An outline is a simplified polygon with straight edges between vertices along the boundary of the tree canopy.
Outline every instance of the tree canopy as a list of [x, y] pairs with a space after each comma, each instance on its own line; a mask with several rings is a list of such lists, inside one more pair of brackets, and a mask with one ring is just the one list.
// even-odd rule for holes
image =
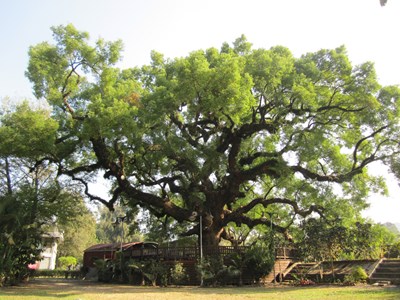
[[320, 219], [309, 218], [300, 225], [302, 237], [298, 239], [296, 246], [301, 258], [306, 261], [322, 261], [327, 260], [332, 261], [336, 260], [357, 259], [378, 259], [392, 255], [398, 253], [398, 236], [383, 225], [367, 223], [363, 220], [359, 221], [355, 220], [351, 221], [338, 218], [329, 224]]
[[35, 159], [21, 158], [0, 154], [0, 171], [2, 182], [0, 190], [0, 285], [16, 283], [23, 279], [28, 273], [27, 265], [41, 259], [40, 255], [43, 249], [42, 234], [57, 231], [57, 224], [62, 224], [72, 219], [81, 213], [80, 207], [76, 205], [83, 197], [78, 193], [74, 193], [72, 188], [68, 190], [55, 181], [54, 170], [46, 164], [38, 165], [31, 171], [31, 167], [35, 164]]
[[[265, 225], [290, 237], [288, 229], [292, 223], [311, 214], [334, 215], [357, 213], [366, 206], [365, 200], [371, 190], [383, 190], [383, 179], [368, 174], [367, 167], [374, 162], [390, 163], [397, 161], [399, 137], [398, 122], [399, 88], [392, 86], [382, 87], [378, 82], [372, 62], [352, 66], [344, 46], [305, 54], [297, 59], [286, 47], [278, 46], [267, 49], [254, 49], [243, 35], [231, 45], [225, 43], [220, 47], [194, 51], [183, 57], [168, 59], [153, 50], [150, 64], [130, 69], [119, 69], [115, 65], [121, 57], [122, 43], [99, 40], [92, 44], [87, 33], [78, 31], [73, 25], [52, 27], [55, 44], [45, 42], [29, 48], [30, 59], [27, 74], [38, 98], [45, 98], [52, 107], [51, 120], [52, 138], [38, 134], [47, 149], [37, 149], [41, 160], [57, 165], [59, 176], [67, 176], [80, 183], [90, 199], [100, 201], [111, 209], [118, 201], [132, 207], [139, 206], [149, 210], [155, 217], [168, 216], [188, 226], [185, 235], [198, 234], [200, 215], [203, 222], [204, 244], [216, 245], [221, 239], [233, 240], [226, 228], [231, 224], [252, 228]], [[113, 184], [109, 198], [97, 196], [88, 187], [97, 175], [102, 175]]]
[[[0, 273], [0, 285], [5, 284], [16, 283], [25, 277], [28, 272], [27, 265], [41, 259], [40, 255], [43, 249], [43, 234], [66, 229], [65, 224], [81, 223], [81, 230], [92, 221], [94, 226], [93, 216], [88, 213], [79, 190], [72, 185], [68, 185], [69, 180], [57, 181], [57, 168], [44, 158], [54, 146], [58, 122], [51, 118], [49, 110], [41, 108], [34, 109], [26, 101], [14, 107], [2, 105], [0, 112], [0, 134], [1, 138], [0, 149]], [[71, 243], [69, 236], [70, 230], [66, 230], [67, 242], [60, 248], [70, 252], [72, 247], [68, 249], [64, 246]], [[86, 219], [82, 226], [82, 220], [78, 217], [86, 211]], [[78, 257], [83, 254], [74, 252]], [[81, 251], [84, 246], [81, 239]]]
[[[57, 257], [74, 257], [77, 262], [82, 262], [84, 250], [97, 243], [98, 241], [96, 235], [96, 221], [92, 212], [86, 207], [86, 203], [81, 199], [77, 198], [73, 204], [75, 214], [66, 220], [57, 220], [57, 226], [59, 231], [63, 232], [63, 238], [58, 245], [57, 250]], [[69, 262], [66, 266], [70, 264]]]

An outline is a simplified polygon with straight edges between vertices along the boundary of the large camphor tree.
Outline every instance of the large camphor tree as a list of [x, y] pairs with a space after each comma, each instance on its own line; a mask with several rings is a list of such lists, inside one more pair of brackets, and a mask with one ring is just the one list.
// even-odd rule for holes
[[[382, 178], [370, 176], [366, 169], [373, 162], [394, 163], [399, 150], [398, 111], [399, 89], [393, 86], [383, 87], [378, 84], [373, 64], [368, 62], [353, 67], [343, 47], [311, 53], [295, 58], [288, 49], [280, 46], [269, 49], [253, 49], [243, 35], [231, 45], [223, 44], [220, 50], [213, 48], [191, 52], [187, 57], [167, 59], [161, 54], [152, 51], [150, 64], [139, 68], [121, 70], [114, 66], [120, 60], [121, 42], [106, 42], [101, 39], [91, 45], [87, 33], [79, 31], [71, 25], [52, 28], [56, 44], [44, 42], [30, 48], [27, 76], [33, 83], [35, 95], [48, 101], [52, 108], [52, 118], [58, 122], [53, 144], [40, 159], [56, 164], [60, 176], [68, 176], [82, 185], [88, 198], [102, 202], [111, 209], [117, 201], [132, 207], [141, 206], [158, 217], [167, 216], [179, 222], [188, 224], [186, 235], [198, 234], [200, 215], [203, 222], [203, 244], [215, 246], [223, 239], [234, 241], [227, 228], [230, 224], [252, 228], [263, 225], [290, 238], [289, 227], [295, 220], [316, 214], [352, 214], [366, 207], [365, 201], [369, 192], [383, 188]], [[88, 184], [100, 175], [110, 181], [112, 187], [109, 198], [100, 197]]]

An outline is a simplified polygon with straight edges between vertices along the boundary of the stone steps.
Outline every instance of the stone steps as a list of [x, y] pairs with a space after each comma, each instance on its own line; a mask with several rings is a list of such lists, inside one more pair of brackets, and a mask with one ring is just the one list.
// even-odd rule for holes
[[382, 261], [371, 275], [370, 278], [370, 283], [374, 284], [382, 282], [389, 282], [392, 284], [400, 284], [400, 260], [382, 260]]

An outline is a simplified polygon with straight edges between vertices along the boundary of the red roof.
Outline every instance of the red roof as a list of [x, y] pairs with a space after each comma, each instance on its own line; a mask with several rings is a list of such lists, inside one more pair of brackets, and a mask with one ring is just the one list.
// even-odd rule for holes
[[[119, 250], [121, 247], [121, 243], [110, 243], [106, 244], [100, 244], [94, 245], [83, 251], [85, 252], [93, 252], [108, 251]], [[146, 242], [130, 242], [126, 243], [122, 243], [122, 246], [123, 250], [126, 250], [131, 247], [134, 246], [146, 244], [155, 244], [156, 246], [156, 243]]]

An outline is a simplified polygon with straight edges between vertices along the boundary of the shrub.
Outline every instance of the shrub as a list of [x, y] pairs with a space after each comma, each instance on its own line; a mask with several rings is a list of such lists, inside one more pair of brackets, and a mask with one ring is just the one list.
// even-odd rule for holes
[[44, 270], [33, 270], [30, 275], [33, 277], [40, 278], [69, 278], [67, 277], [74, 278], [80, 278], [82, 275], [81, 271], [77, 270], [71, 271], [58, 269], [52, 270], [48, 270], [42, 269]]
[[204, 285], [210, 285], [214, 286], [217, 285], [218, 281], [218, 274], [222, 271], [225, 266], [224, 266], [222, 258], [218, 256], [210, 256], [203, 258], [203, 260], [197, 266]]
[[263, 277], [270, 273], [273, 267], [274, 263], [274, 258], [271, 251], [269, 247], [264, 245], [252, 245], [244, 254], [244, 259], [246, 266], [246, 271], [251, 277], [253, 281], [258, 282]]
[[344, 278], [344, 284], [349, 285], [353, 285], [360, 282], [365, 282], [368, 278], [368, 276], [365, 270], [360, 266], [357, 266], [353, 268], [351, 273], [346, 275]]
[[352, 272], [353, 277], [358, 281], [364, 281], [368, 279], [368, 275], [364, 269], [360, 266], [358, 266], [354, 268]]
[[142, 277], [142, 283], [143, 285], [145, 280], [150, 282], [154, 287], [158, 284], [165, 286], [168, 280], [168, 274], [169, 270], [167, 266], [157, 260], [153, 259], [142, 261], [130, 260], [127, 265], [130, 270], [131, 275], [136, 274]]
[[50, 270], [42, 269], [44, 270], [36, 270], [31, 274], [35, 277], [45, 277], [56, 278], [60, 278], [65, 276], [65, 271], [60, 269]]
[[114, 265], [112, 261], [107, 261], [102, 259], [98, 259], [94, 261], [94, 264], [98, 272], [98, 281], [107, 283], [112, 281], [111, 280], [113, 279], [114, 275], [115, 269]]
[[203, 259], [203, 260], [198, 266], [198, 270], [201, 275], [203, 280], [203, 284], [207, 286], [211, 286], [233, 284], [241, 284], [241, 280], [242, 270], [241, 265], [237, 261], [239, 256], [231, 256], [224, 259], [220, 256], [216, 255], [214, 256], [209, 256]]
[[146, 265], [146, 267], [147, 271], [145, 272], [144, 273], [146, 277], [150, 280], [153, 286], [155, 286], [158, 284], [162, 286], [166, 286], [168, 281], [168, 278], [169, 268], [164, 264], [159, 261], [152, 259], [150, 259]]
[[253, 245], [244, 252], [238, 252], [222, 257], [217, 255], [204, 258], [202, 262], [198, 265], [198, 269], [203, 279], [203, 284], [208, 285], [218, 285], [234, 284], [243, 285], [243, 278], [245, 278], [252, 283], [255, 282], [259, 282], [261, 278], [270, 273], [274, 263], [274, 259], [269, 247], [265, 245]]
[[188, 277], [186, 273], [186, 269], [184, 268], [183, 263], [176, 263], [172, 268], [170, 273], [171, 283], [176, 284], [174, 285], [182, 284], [186, 281]]
[[59, 257], [58, 260], [59, 268], [66, 270], [71, 268], [77, 265], [77, 260], [75, 257], [69, 256], [65, 256], [63, 257]]

